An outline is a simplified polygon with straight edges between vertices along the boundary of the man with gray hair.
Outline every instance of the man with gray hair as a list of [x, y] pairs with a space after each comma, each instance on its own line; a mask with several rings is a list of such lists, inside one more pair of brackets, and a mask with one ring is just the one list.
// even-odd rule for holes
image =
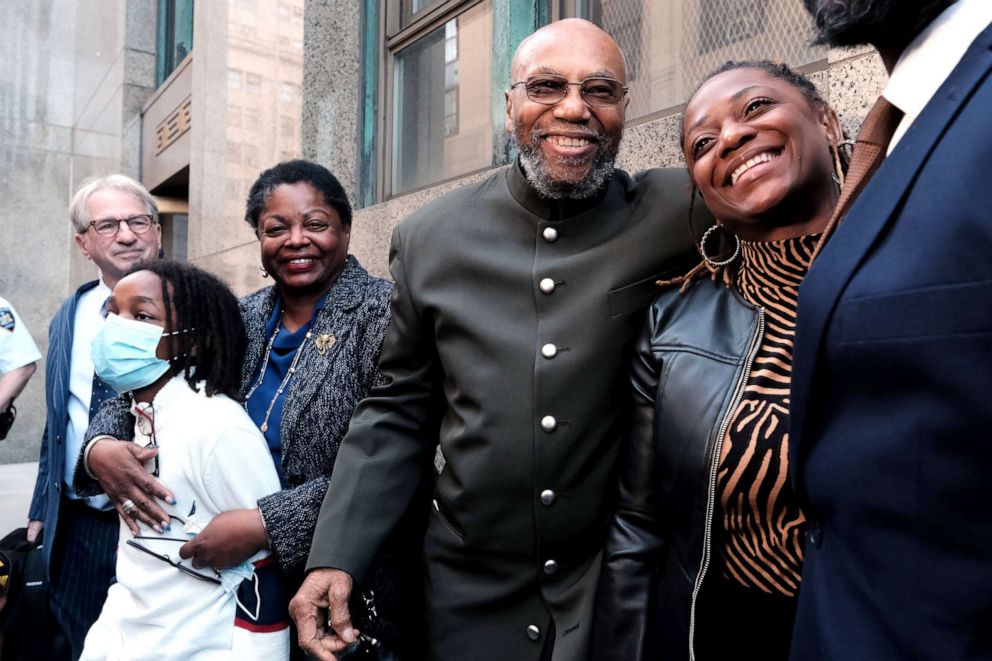
[[379, 363], [386, 383], [360, 404], [339, 452], [314, 537], [306, 580], [290, 606], [305, 650], [328, 661], [367, 628], [359, 619], [354, 628], [347, 605], [353, 579], [361, 581], [375, 552], [409, 506], [420, 507], [416, 494], [439, 443], [447, 463], [437, 480], [424, 544], [428, 654], [433, 661], [554, 659], [581, 661], [587, 657], [591, 610], [617, 452], [629, 345], [642, 323], [644, 310], [657, 293], [656, 279], [688, 268], [692, 246], [687, 226], [691, 188], [684, 170], [652, 170], [636, 178], [614, 168], [627, 106], [626, 69], [616, 42], [590, 22], [574, 19], [552, 23], [523, 40], [514, 57], [506, 99], [506, 128], [519, 147], [519, 161], [481, 182], [458, 189], [407, 218], [394, 232], [390, 262], [395, 284], [391, 322]]
[[161, 244], [157, 205], [146, 189], [129, 177], [115, 174], [86, 182], [75, 194], [68, 209], [75, 233], [75, 242], [84, 256], [98, 266], [99, 278], [83, 285], [61, 305], [50, 324], [45, 381], [47, 410], [46, 427], [40, 452], [38, 476], [29, 512], [28, 539], [33, 542], [45, 530], [44, 559], [49, 574], [51, 608], [71, 644], [74, 660], [81, 653], [86, 632], [99, 615], [114, 571], [114, 554], [118, 533], [117, 514], [104, 496], [82, 499], [72, 491], [72, 476], [90, 417], [103, 400], [115, 394], [94, 374], [90, 343], [103, 323], [103, 306], [116, 282], [133, 264], [157, 257]]

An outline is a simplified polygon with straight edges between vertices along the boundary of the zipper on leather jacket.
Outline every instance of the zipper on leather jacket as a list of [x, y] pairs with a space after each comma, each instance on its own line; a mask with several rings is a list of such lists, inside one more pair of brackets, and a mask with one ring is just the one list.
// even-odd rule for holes
[[744, 367], [735, 385], [733, 397], [722, 421], [715, 442], [710, 471], [703, 544], [703, 552], [700, 566], [692, 592], [689, 629], [689, 661], [695, 660], [694, 645], [697, 599], [711, 560], [712, 518], [715, 505], [716, 489], [716, 482], [723, 441], [734, 414], [742, 398], [752, 365], [763, 338], [765, 322], [763, 308], [758, 307], [758, 324], [745, 358]]

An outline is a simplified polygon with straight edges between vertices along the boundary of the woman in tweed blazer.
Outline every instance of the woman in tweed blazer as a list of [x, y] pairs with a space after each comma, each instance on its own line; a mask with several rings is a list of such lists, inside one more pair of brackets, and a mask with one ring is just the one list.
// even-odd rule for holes
[[[331, 346], [322, 350], [312, 342], [304, 345], [294, 376], [287, 385], [280, 429], [283, 476], [289, 487], [258, 501], [271, 547], [278, 553], [281, 566], [286, 570], [293, 570], [304, 562], [335, 458], [355, 406], [378, 381], [377, 359], [389, 320], [389, 298], [392, 286], [388, 281], [370, 276], [353, 256], [348, 256], [344, 268], [324, 298], [324, 306], [316, 314], [311, 329], [312, 336], [336, 338]], [[248, 341], [245, 365], [242, 374], [242, 393], [248, 393], [259, 372], [259, 365], [270, 337], [265, 328], [278, 301], [278, 288], [273, 285], [241, 299], [241, 309]]]
[[[263, 267], [276, 284], [244, 297], [240, 304], [248, 342], [241, 388], [249, 413], [265, 434], [280, 474], [283, 489], [260, 500], [257, 509], [223, 513], [180, 551], [183, 557], [192, 557], [195, 566], [233, 566], [263, 547], [274, 549], [293, 590], [298, 585], [339, 446], [356, 405], [378, 381], [377, 360], [390, 319], [389, 304], [392, 284], [372, 276], [347, 252], [352, 212], [339, 182], [324, 167], [303, 161], [290, 161], [263, 172], [250, 193], [245, 217], [259, 235]], [[381, 553], [360, 596], [374, 605], [375, 621], [366, 621], [366, 628], [404, 658], [414, 657], [406, 631], [416, 638], [414, 588], [418, 585], [416, 553], [396, 552], [397, 543], [417, 527], [412, 518], [409, 528]], [[130, 516], [155, 526], [158, 514], [153, 495], [168, 499], [167, 486], [150, 479], [139, 463], [150, 458], [131, 448], [125, 453], [114, 443], [95, 444], [83, 453], [83, 469], [96, 475], [113, 503], [129, 499], [138, 505]], [[129, 438], [130, 418], [119, 409], [103, 409], [91, 423], [88, 437]], [[77, 473], [79, 487], [86, 481]]]

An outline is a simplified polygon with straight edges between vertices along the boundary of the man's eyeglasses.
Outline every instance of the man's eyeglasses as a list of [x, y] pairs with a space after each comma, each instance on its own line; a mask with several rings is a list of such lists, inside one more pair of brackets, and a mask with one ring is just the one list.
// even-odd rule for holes
[[131, 231], [136, 234], [141, 234], [149, 230], [155, 222], [152, 216], [147, 214], [138, 214], [123, 219], [107, 218], [94, 220], [89, 223], [83, 233], [85, 233], [91, 226], [98, 235], [107, 238], [116, 236], [122, 223], [126, 223]]
[[[187, 575], [199, 580], [219, 585], [223, 584], [219, 581], [220, 572], [214, 570], [215, 577], [200, 573], [181, 563], [181, 559], [174, 560], [167, 554], [154, 551], [135, 540], [146, 540], [158, 542], [173, 542], [183, 544], [188, 542], [190, 538], [181, 538], [157, 536], [148, 536], [138, 535], [133, 538], [126, 540], [126, 544], [148, 555], [165, 562]], [[181, 525], [185, 525], [185, 520], [170, 514], [170, 520], [177, 522]]]
[[552, 105], [558, 103], [566, 97], [570, 86], [578, 86], [581, 96], [588, 106], [592, 107], [603, 108], [614, 106], [622, 100], [628, 89], [622, 82], [614, 79], [602, 77], [591, 77], [578, 82], [571, 82], [562, 76], [551, 74], [540, 74], [512, 84], [511, 89], [523, 85], [528, 99], [534, 102], [547, 105]]

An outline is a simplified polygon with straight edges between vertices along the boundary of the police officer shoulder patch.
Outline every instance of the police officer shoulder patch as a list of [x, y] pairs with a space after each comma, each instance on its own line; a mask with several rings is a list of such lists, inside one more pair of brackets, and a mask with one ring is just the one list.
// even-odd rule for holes
[[15, 319], [12, 310], [5, 307], [0, 309], [0, 326], [8, 331], [13, 332], [15, 327]]

